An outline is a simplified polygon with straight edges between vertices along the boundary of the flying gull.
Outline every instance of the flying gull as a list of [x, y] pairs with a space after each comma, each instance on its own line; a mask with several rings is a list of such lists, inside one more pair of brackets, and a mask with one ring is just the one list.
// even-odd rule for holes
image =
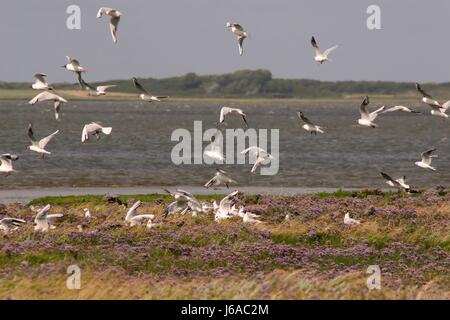
[[50, 142], [50, 140], [60, 131], [58, 130], [48, 136], [38, 140], [34, 137], [33, 129], [32, 128], [32, 124], [30, 123], [28, 127], [27, 133], [30, 141], [31, 141], [31, 146], [30, 144], [29, 149], [36, 152], [41, 154], [42, 160], [43, 158], [44, 160], [45, 154], [50, 154], [52, 153], [46, 150], [45, 149], [46, 145]]
[[143, 92], [138, 96], [143, 100], [151, 103], [154, 101], [161, 101], [161, 99], [166, 99], [170, 97], [166, 96], [155, 96], [153, 95], [139, 83], [135, 77], [132, 78], [134, 86], [140, 91]]
[[261, 164], [265, 164], [274, 158], [274, 157], [265, 150], [259, 147], [255, 146], [252, 146], [242, 151], [241, 154], [245, 154], [244, 155], [248, 153], [253, 155], [257, 158], [251, 170], [253, 174]]
[[236, 35], [238, 43], [239, 49], [239, 53], [241, 57], [243, 54], [243, 42], [249, 35], [240, 24], [236, 23], [228, 22], [226, 24], [226, 28], [228, 28], [232, 33]]
[[414, 162], [416, 166], [433, 171], [437, 171], [435, 170], [437, 169], [431, 166], [432, 159], [438, 157], [437, 155], [433, 155], [431, 154], [438, 149], [435, 148], [431, 149], [422, 153], [421, 156], [421, 161]]
[[49, 86], [50, 85], [46, 82], [45, 78], [47, 75], [43, 73], [36, 73], [34, 76], [36, 80], [35, 79], [35, 83], [33, 83], [31, 87], [36, 90], [52, 90], [53, 88]]
[[248, 127], [248, 123], [246, 118], [246, 114], [242, 111], [243, 110], [238, 108], [222, 107], [220, 111], [219, 123], [221, 124], [224, 123], [225, 117], [226, 116], [229, 114], [236, 114], [241, 116], [243, 120], [247, 127]]
[[231, 183], [237, 183], [235, 180], [231, 179], [230, 175], [229, 177], [226, 171], [220, 169], [216, 169], [216, 173], [213, 178], [212, 178], [204, 185], [206, 188], [215, 187], [222, 185], [226, 185], [227, 189]]
[[13, 161], [15, 161], [19, 159], [20, 158], [16, 155], [11, 154], [7, 153], [8, 154], [4, 154], [0, 155], [0, 173], [4, 173], [7, 175], [8, 175], [15, 171], [13, 168]]
[[83, 143], [89, 139], [89, 134], [95, 135], [94, 136], [98, 139], [100, 139], [100, 133], [107, 135], [111, 134], [112, 130], [112, 127], [104, 127], [101, 125], [95, 122], [90, 122], [92, 123], [87, 124], [83, 127], [81, 140]]
[[314, 37], [312, 37], [311, 42], [311, 44], [315, 50], [315, 56], [314, 60], [319, 63], [322, 64], [327, 61], [331, 61], [328, 57], [330, 53], [338, 47], [337, 45], [325, 50], [323, 53], [320, 50]]
[[303, 112], [297, 112], [298, 117], [305, 123], [302, 127], [305, 130], [313, 134], [317, 135], [317, 133], [324, 133], [323, 128], [323, 127], [316, 125], [306, 117], [304, 116]]
[[108, 15], [111, 17], [110, 20], [110, 29], [112, 38], [114, 43], [117, 43], [117, 30], [122, 14], [120, 11], [110, 8], [103, 7], [99, 9], [97, 14], [97, 18], [101, 18], [103, 14], [104, 15]]
[[380, 108], [370, 113], [368, 112], [366, 107], [367, 107], [370, 102], [368, 96], [366, 96], [363, 101], [359, 108], [360, 113], [361, 117], [362, 118], [358, 119], [358, 124], [362, 126], [372, 127], [373, 128], [377, 127], [377, 126], [374, 122], [374, 121], [381, 112], [385, 110], [385, 105]]

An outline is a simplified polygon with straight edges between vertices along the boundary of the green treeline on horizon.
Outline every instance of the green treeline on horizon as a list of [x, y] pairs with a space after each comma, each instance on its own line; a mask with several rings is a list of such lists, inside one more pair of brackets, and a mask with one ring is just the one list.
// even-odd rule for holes
[[[188, 73], [182, 76], [157, 79], [153, 78], [139, 79], [142, 85], [149, 90], [152, 94], [176, 96], [237, 97], [255, 97], [294, 98], [298, 97], [309, 98], [344, 97], [351, 95], [406, 95], [417, 96], [413, 82], [369, 81], [338, 81], [334, 82], [304, 79], [282, 79], [274, 78], [269, 70], [240, 70], [232, 73], [219, 75], [198, 75], [194, 73]], [[129, 80], [116, 80], [90, 83], [93, 85], [108, 84], [118, 85], [113, 91], [128, 93], [137, 93], [130, 78]], [[438, 84], [434, 83], [422, 84], [426, 90], [437, 97], [441, 95], [445, 96], [450, 90], [450, 82]], [[0, 82], [0, 89], [25, 89], [30, 87], [30, 83], [14, 83]], [[59, 83], [52, 84], [58, 89], [77, 89], [79, 84]], [[87, 74], [85, 81], [89, 82]]]

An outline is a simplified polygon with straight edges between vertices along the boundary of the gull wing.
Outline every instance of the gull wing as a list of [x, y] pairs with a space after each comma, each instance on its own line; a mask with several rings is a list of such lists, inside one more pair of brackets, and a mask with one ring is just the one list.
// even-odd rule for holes
[[223, 122], [226, 115], [231, 112], [232, 109], [228, 107], [222, 107], [220, 113], [220, 117], [219, 122], [221, 123]]
[[0, 224], [2, 224], [11, 227], [16, 227], [26, 223], [26, 221], [21, 219], [15, 218], [11, 218], [7, 217], [0, 220]]
[[110, 11], [114, 9], [106, 7], [102, 7], [98, 10], [97, 14], [97, 18], [101, 18], [103, 14], [108, 14], [106, 13]]
[[110, 29], [112, 37], [114, 43], [117, 43], [117, 31], [118, 25], [120, 21], [120, 17], [111, 17], [110, 22]]
[[366, 96], [363, 101], [359, 108], [359, 109], [361, 116], [362, 119], [370, 119], [370, 116], [366, 108], [370, 101], [368, 96]]
[[75, 67], [79, 67], [80, 65], [79, 61], [77, 59], [67, 56], [66, 57], [70, 64], [71, 64]]
[[51, 223], [52, 222], [53, 222], [59, 218], [63, 217], [63, 214], [59, 213], [60, 214], [55, 214], [47, 215], [46, 220]]
[[136, 78], [132, 78], [133, 82], [135, 87], [142, 92], [147, 94], [150, 95], [151, 95], [137, 80]]
[[338, 45], [337, 45], [335, 46], [334, 46], [325, 50], [323, 53], [324, 58], [325, 57], [329, 57], [327, 56], [333, 51], [338, 48]]
[[54, 102], [54, 111], [55, 119], [58, 120], [59, 118], [60, 109], [62, 102], [58, 100]]
[[30, 141], [33, 143], [35, 143], [37, 141], [35, 137], [34, 138], [34, 133], [32, 129], [32, 124], [30, 123], [28, 127], [27, 133]]
[[39, 147], [43, 149], [45, 149], [46, 146], [54, 136], [58, 133], [59, 133], [59, 130], [56, 131], [48, 136], [44, 138], [39, 141]]
[[432, 153], [438, 149], [434, 148], [424, 152], [421, 154], [422, 162], [429, 165], [431, 164], [432, 156], [433, 158]]
[[238, 36], [237, 41], [238, 39], [239, 53], [242, 57], [243, 51], [243, 42], [246, 37], [244, 36]]
[[297, 112], [298, 117], [304, 122], [309, 125], [314, 126], [314, 125], [307, 117], [306, 118], [302, 112]]
[[416, 85], [416, 90], [420, 92], [423, 96], [424, 97], [432, 99], [432, 96], [430, 95], [425, 91], [424, 91], [419, 83], [414, 84]]
[[35, 220], [44, 219], [46, 216], [48, 211], [50, 210], [51, 206], [52, 205], [48, 204], [37, 213]]
[[398, 185], [398, 181], [395, 180], [387, 174], [383, 172], [380, 172], [380, 173], [384, 179], [391, 182], [395, 185]]
[[105, 92], [107, 89], [118, 86], [116, 85], [105, 85], [103, 86], [97, 86], [96, 91], [101, 92]]
[[37, 80], [43, 84], [46, 84], [46, 82], [45, 78], [47, 75], [43, 73], [36, 73], [34, 76]]
[[133, 206], [127, 211], [126, 220], [127, 220], [131, 219], [136, 213], [136, 209], [143, 203], [139, 200], [133, 204]]
[[385, 106], [383, 106], [369, 114], [369, 119], [370, 121], [374, 121], [380, 113], [381, 113], [385, 110]]
[[96, 88], [95, 88], [91, 85], [87, 83], [84, 79], [81, 78], [81, 73], [79, 79], [80, 85], [81, 85], [83, 89], [87, 90], [96, 91]]

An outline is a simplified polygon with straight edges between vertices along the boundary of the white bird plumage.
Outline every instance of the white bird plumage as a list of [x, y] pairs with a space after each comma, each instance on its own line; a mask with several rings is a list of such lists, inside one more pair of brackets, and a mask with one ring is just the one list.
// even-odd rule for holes
[[15, 161], [19, 159], [19, 156], [13, 154], [7, 153], [8, 154], [4, 154], [0, 155], [0, 173], [4, 173], [4, 174], [8, 175], [15, 171], [13, 167], [13, 161]]
[[358, 220], [351, 218], [349, 212], [347, 212], [344, 217], [344, 224], [347, 225], [359, 225], [361, 222]]
[[240, 24], [231, 22], [227, 22], [226, 24], [226, 28], [228, 28], [232, 33], [236, 35], [238, 44], [239, 52], [240, 56], [244, 55], [243, 54], [243, 42], [248, 36], [249, 38], [249, 33], [245, 31], [243, 27]]
[[95, 122], [90, 122], [92, 123], [87, 124], [83, 127], [81, 140], [83, 143], [89, 139], [89, 134], [95, 135], [94, 136], [98, 139], [100, 139], [100, 133], [102, 133], [106, 135], [110, 135], [112, 131], [112, 127], [104, 127], [101, 125]]
[[29, 101], [30, 106], [31, 105], [35, 105], [37, 103], [48, 101], [53, 101], [54, 103], [54, 111], [55, 119], [58, 120], [59, 118], [60, 108], [62, 104], [63, 103], [67, 103], [67, 100], [63, 98], [60, 96], [48, 91], [44, 91], [35, 96], [34, 98]]
[[273, 156], [265, 150], [259, 147], [255, 146], [252, 146], [248, 148], [242, 151], [241, 150], [241, 154], [245, 154], [244, 155], [248, 153], [256, 158], [255, 162], [251, 170], [251, 173], [254, 173], [257, 169], [257, 168], [263, 164], [268, 164], [269, 161], [273, 159]]
[[311, 44], [315, 50], [315, 55], [314, 60], [319, 63], [322, 64], [327, 61], [331, 61], [328, 57], [331, 52], [335, 50], [335, 49], [339, 47], [337, 45], [327, 49], [322, 53], [320, 50], [314, 37], [312, 37], [311, 40]]
[[52, 153], [46, 150], [45, 149], [46, 146], [56, 134], [60, 132], [58, 130], [51, 134], [39, 140], [38, 140], [34, 137], [34, 133], [32, 128], [32, 124], [30, 123], [27, 131], [29, 139], [31, 143], [29, 147], [30, 150], [38, 153], [41, 154], [41, 157], [44, 158], [46, 153], [47, 154], [51, 154]]
[[415, 162], [415, 165], [421, 168], [427, 169], [432, 171], [436, 171], [436, 168], [431, 166], [432, 160], [434, 158], [439, 157], [436, 155], [432, 155], [432, 153], [438, 149], [434, 148], [432, 149], [431, 149], [422, 153], [421, 156], [421, 161], [419, 161]]
[[51, 208], [52, 207], [48, 204], [38, 212], [34, 220], [35, 224], [35, 231], [43, 231], [43, 232], [56, 228], [52, 224], [58, 219], [64, 216], [62, 215], [64, 214], [48, 214], [48, 212]]
[[213, 178], [212, 178], [207, 182], [203, 185], [207, 188], [213, 187], [217, 187], [222, 185], [226, 185], [227, 189], [231, 183], [238, 183], [230, 177], [227, 173], [226, 171], [220, 169], [216, 169], [216, 173]]
[[243, 111], [243, 110], [238, 108], [222, 107], [220, 111], [219, 122], [220, 124], [224, 123], [225, 119], [225, 115], [226, 116], [229, 114], [235, 114], [240, 115], [244, 122], [247, 127], [248, 127], [248, 123], [247, 120], [246, 115]]
[[313, 134], [317, 135], [317, 133], [324, 133], [323, 128], [323, 127], [316, 125], [310, 120], [305, 116], [304, 116], [303, 112], [297, 112], [297, 115], [305, 124], [301, 127], [305, 130]]
[[370, 103], [369, 98], [370, 97], [366, 96], [363, 101], [359, 108], [360, 114], [360, 119], [358, 119], [358, 124], [362, 126], [372, 127], [373, 128], [377, 127], [377, 126], [374, 122], [374, 121], [381, 112], [385, 110], [385, 105], [380, 108], [370, 113], [367, 111], [367, 107]]
[[114, 9], [105, 7], [101, 7], [98, 11], [97, 14], [97, 18], [101, 18], [104, 15], [108, 15], [111, 17], [110, 20], [110, 30], [112, 38], [114, 43], [117, 43], [117, 33], [118, 25], [123, 14], [119, 11]]
[[152, 220], [156, 217], [152, 214], [137, 214], [137, 210], [139, 206], [143, 203], [139, 200], [133, 204], [133, 205], [127, 212], [125, 219], [125, 222], [131, 226], [134, 226], [139, 225], [145, 220]]

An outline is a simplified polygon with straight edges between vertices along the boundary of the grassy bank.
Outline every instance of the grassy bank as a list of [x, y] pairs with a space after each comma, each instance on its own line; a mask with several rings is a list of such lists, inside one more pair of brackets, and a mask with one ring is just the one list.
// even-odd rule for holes
[[[70, 299], [74, 298], [121, 299], [209, 299], [213, 298], [236, 299], [358, 299], [363, 298], [392, 299], [450, 299], [450, 196], [430, 191], [413, 197], [375, 191], [289, 196], [241, 195], [237, 203], [260, 215], [264, 223], [255, 226], [243, 224], [241, 219], [235, 218], [216, 223], [211, 214], [176, 216], [165, 219], [160, 215], [170, 200], [166, 195], [142, 195], [118, 197], [130, 206], [137, 198], [145, 202], [139, 212], [155, 214], [162, 226], [148, 230], [145, 226], [125, 227], [123, 221], [127, 208], [117, 203], [108, 203], [100, 196], [66, 197], [51, 197], [33, 200], [30, 205], [53, 204], [51, 213], [64, 212], [64, 218], [56, 224], [57, 228], [46, 233], [35, 233], [31, 224], [34, 214], [29, 207], [15, 204], [0, 208], [0, 217], [7, 215], [25, 219], [31, 223], [13, 233], [0, 237], [0, 298]], [[81, 290], [73, 291], [66, 288], [66, 268], [74, 263], [82, 269]], [[382, 290], [368, 290], [366, 286], [368, 265], [380, 265]], [[348, 211], [363, 223], [356, 226], [344, 226], [343, 215]], [[91, 209], [92, 217], [89, 221], [83, 215], [83, 208]], [[203, 196], [201, 200], [208, 201], [219, 197]], [[288, 213], [291, 219], [284, 220]]]

